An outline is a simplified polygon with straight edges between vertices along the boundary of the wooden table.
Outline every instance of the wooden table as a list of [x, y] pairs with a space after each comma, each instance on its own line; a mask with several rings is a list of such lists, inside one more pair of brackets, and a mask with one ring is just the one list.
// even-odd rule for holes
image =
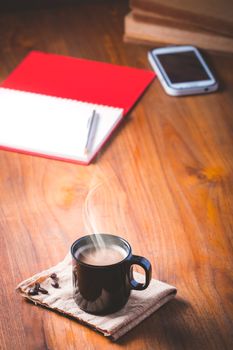
[[[154, 81], [145, 94], [93, 163], [88, 167], [35, 157], [0, 151], [0, 202], [1, 276], [0, 280], [1, 306], [0, 348], [9, 350], [20, 349], [131, 349], [135, 350], [158, 349], [233, 349], [232, 305], [233, 289], [232, 209], [233, 205], [233, 137], [232, 90], [233, 86], [232, 55], [209, 54], [208, 58], [221, 82], [221, 89], [216, 93], [204, 96], [177, 98], [167, 96], [162, 89], [158, 80]], [[153, 265], [153, 277], [177, 286], [178, 296], [125, 336], [115, 344], [88, 328], [62, 316], [25, 302], [15, 291], [16, 285], [22, 280], [56, 263], [64, 257], [73, 240], [93, 230], [116, 234], [124, 237], [131, 242], [135, 253], [148, 257]], [[72, 6], [0, 13], [0, 76], [1, 82], [29, 51], [33, 49], [143, 68], [148, 68], [147, 48], [122, 43], [123, 19], [128, 10], [126, 1], [85, 1]]]

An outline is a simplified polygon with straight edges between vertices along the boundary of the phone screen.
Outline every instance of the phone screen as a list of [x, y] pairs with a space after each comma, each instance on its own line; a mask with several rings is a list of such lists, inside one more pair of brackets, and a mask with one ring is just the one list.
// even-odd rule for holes
[[161, 54], [157, 54], [157, 58], [162, 66], [171, 82], [172, 83], [181, 83], [188, 82], [205, 80], [209, 80], [210, 77], [204, 68], [202, 64], [197, 56], [194, 51], [185, 51], [187, 52], [165, 53]]

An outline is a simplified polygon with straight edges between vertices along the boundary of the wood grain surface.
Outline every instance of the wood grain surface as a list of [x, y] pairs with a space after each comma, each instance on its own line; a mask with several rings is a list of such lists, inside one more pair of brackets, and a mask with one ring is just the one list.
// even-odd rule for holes
[[[167, 96], [156, 79], [93, 163], [89, 166], [81, 166], [58, 161], [0, 151], [0, 290], [1, 296], [0, 349], [66, 350], [75, 349], [126, 349], [130, 350], [165, 349], [233, 349], [233, 249], [232, 244], [233, 216], [233, 99], [232, 55], [208, 54], [208, 61], [214, 68], [221, 83], [221, 90], [209, 95], [178, 98]], [[166, 305], [114, 344], [102, 336], [72, 320], [24, 301], [15, 291], [16, 285], [22, 280], [60, 261], [65, 255], [74, 239], [93, 231], [108, 232], [125, 237], [132, 245], [134, 253], [146, 256], [153, 264], [153, 277], [174, 285], [178, 288], [177, 298]], [[148, 68], [147, 57], [147, 48], [123, 43], [123, 17], [128, 12], [127, 1], [84, 1], [73, 5], [0, 13], [0, 82], [4, 79], [28, 52], [33, 49], [143, 68]]]

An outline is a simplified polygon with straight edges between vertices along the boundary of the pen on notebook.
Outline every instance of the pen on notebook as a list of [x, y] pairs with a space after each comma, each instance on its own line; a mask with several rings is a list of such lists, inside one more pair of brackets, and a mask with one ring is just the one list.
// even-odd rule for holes
[[89, 118], [88, 123], [88, 128], [87, 139], [85, 147], [85, 154], [87, 154], [90, 150], [91, 146], [96, 130], [96, 121], [97, 115], [95, 110], [93, 110], [92, 116]]

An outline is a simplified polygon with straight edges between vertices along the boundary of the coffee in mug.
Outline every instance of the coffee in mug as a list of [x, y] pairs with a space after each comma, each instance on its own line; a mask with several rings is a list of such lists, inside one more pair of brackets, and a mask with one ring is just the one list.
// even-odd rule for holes
[[120, 247], [116, 245], [107, 245], [109, 246], [99, 247], [87, 247], [85, 248], [81, 251], [77, 251], [75, 255], [75, 257], [79, 259], [82, 262], [91, 265], [99, 266], [103, 266], [115, 264], [121, 261], [126, 257], [126, 253], [125, 250]]

